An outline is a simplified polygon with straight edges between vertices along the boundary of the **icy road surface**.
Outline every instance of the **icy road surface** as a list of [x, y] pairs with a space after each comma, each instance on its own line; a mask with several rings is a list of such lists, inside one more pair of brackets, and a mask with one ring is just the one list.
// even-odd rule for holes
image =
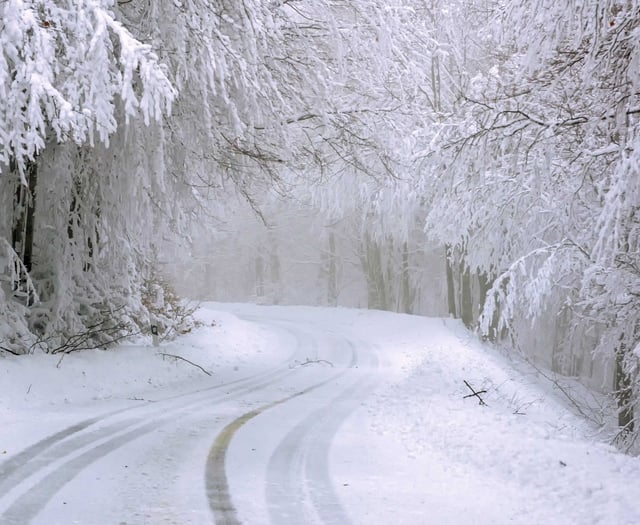
[[[596, 441], [596, 430], [569, 412], [559, 397], [521, 364], [517, 372], [505, 357], [480, 345], [454, 322], [356, 310], [214, 304], [199, 313], [205, 327], [155, 349], [144, 342], [107, 352], [98, 351], [66, 356], [0, 357], [0, 524], [74, 525], [203, 524], [349, 525], [446, 524], [565, 524], [640, 525], [640, 462]], [[464, 381], [486, 392], [486, 407], [469, 397]]]

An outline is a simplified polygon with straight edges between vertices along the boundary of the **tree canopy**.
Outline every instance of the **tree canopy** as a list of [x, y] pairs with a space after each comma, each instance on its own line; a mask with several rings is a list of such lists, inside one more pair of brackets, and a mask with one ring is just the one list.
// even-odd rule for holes
[[[640, 294], [640, 181], [638, 152], [640, 9], [633, 1], [419, 0], [272, 0], [173, 0], [117, 2], [108, 0], [4, 0], [0, 7], [0, 313], [8, 322], [0, 328], [0, 347], [8, 352], [69, 351], [115, 341], [120, 337], [172, 322], [169, 304], [160, 307], [169, 246], [174, 260], [192, 259], [183, 273], [225, 249], [225, 267], [216, 269], [218, 276], [233, 275], [246, 298], [280, 301], [301, 287], [283, 284], [286, 256], [302, 255], [316, 273], [316, 303], [340, 304], [340, 282], [360, 283], [358, 304], [409, 312], [454, 315], [493, 341], [507, 344], [563, 374], [577, 376], [593, 387], [613, 392], [623, 438], [639, 435], [635, 419], [639, 392]], [[246, 229], [253, 247], [225, 234]], [[253, 213], [253, 219], [236, 208], [237, 195]], [[243, 265], [229, 255], [236, 247]]]

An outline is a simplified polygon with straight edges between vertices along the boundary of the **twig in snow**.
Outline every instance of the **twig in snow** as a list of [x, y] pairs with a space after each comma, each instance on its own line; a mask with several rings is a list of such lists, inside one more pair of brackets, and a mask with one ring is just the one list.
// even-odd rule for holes
[[465, 385], [471, 390], [472, 394], [467, 395], [462, 398], [465, 399], [471, 397], [477, 397], [479, 401], [479, 405], [488, 406], [481, 397], [480, 394], [487, 393], [487, 391], [485, 390], [475, 391], [473, 387], [465, 380], [464, 381]]
[[594, 409], [590, 406], [585, 407], [592, 413], [589, 413], [570, 393], [569, 388], [561, 384], [555, 373], [553, 373], [554, 377], [552, 377], [534, 363], [528, 360], [525, 361], [536, 370], [537, 373], [550, 382], [558, 389], [582, 417], [601, 427], [604, 423], [593, 415]]
[[333, 363], [327, 360], [321, 359], [314, 359], [314, 360], [307, 358], [304, 362], [300, 362], [296, 361], [293, 365], [290, 365], [290, 368], [294, 368], [298, 366], [305, 366], [310, 364], [314, 364], [325, 363], [332, 367], [334, 367]]
[[319, 359], [311, 360], [307, 358], [305, 362], [301, 363], [301, 366], [305, 366], [309, 364], [316, 363], [325, 363], [331, 366], [332, 367], [334, 367], [333, 363], [327, 360], [321, 359]]
[[209, 376], [212, 376], [212, 374], [201, 366], [181, 356], [167, 353], [160, 353], [161, 356], [165, 357], [169, 357], [173, 358], [177, 360], [179, 359], [188, 363], [195, 367], [196, 367]]
[[11, 354], [17, 356], [21, 355], [19, 352], [3, 346], [0, 346], [0, 350]]

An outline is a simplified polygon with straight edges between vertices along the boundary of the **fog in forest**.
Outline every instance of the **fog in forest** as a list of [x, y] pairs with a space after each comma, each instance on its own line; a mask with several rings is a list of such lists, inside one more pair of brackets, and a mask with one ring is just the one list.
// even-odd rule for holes
[[227, 224], [220, 225], [219, 230], [196, 238], [188, 258], [181, 259], [179, 254], [168, 251], [164, 256], [170, 276], [180, 294], [194, 299], [281, 305], [336, 306], [377, 309], [430, 316], [447, 316], [447, 310], [444, 247], [429, 246], [419, 240], [423, 234], [416, 228], [407, 240], [364, 232], [355, 213], [333, 220], [321, 217], [311, 208], [293, 200], [282, 199], [273, 203], [271, 208], [260, 217], [250, 208], [239, 203], [237, 216]]
[[566, 377], [607, 396], [595, 404], [583, 398], [575, 403], [592, 419], [615, 418], [619, 427], [618, 443], [635, 443], [640, 395], [640, 88], [640, 14], [637, 2], [585, 0], [541, 3], [524, 0], [385, 1], [227, 2], [160, 0], [156, 2], [44, 2], [9, 0], [0, 3], [0, 348], [15, 355], [106, 347], [156, 326], [172, 334], [186, 311], [181, 299], [355, 307], [457, 319], [480, 338], [530, 360], [552, 379]]

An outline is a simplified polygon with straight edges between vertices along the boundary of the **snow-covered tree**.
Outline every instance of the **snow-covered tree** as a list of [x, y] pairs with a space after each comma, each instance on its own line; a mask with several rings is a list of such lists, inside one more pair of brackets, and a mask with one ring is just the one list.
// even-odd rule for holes
[[[89, 272], [100, 275], [97, 260], [108, 237], [103, 228], [113, 227], [112, 220], [123, 216], [122, 212], [113, 208], [118, 202], [107, 202], [104, 188], [115, 187], [111, 174], [86, 161], [94, 157], [96, 147], [107, 148], [114, 134], [126, 123], [139, 118], [149, 127], [169, 111], [175, 91], [151, 46], [136, 39], [117, 18], [110, 0], [80, 3], [60, 0], [8, 0], [0, 4], [0, 184], [2, 211], [0, 218], [1, 264], [4, 277], [0, 294], [1, 307], [17, 316], [18, 331], [3, 338], [3, 348], [24, 351], [33, 340], [29, 332], [47, 338], [49, 322], [77, 330], [79, 322], [74, 321], [83, 307], [59, 301], [66, 294], [73, 296], [73, 302], [83, 302], [75, 294], [82, 285], [77, 282]], [[124, 182], [130, 173], [120, 172], [120, 179]], [[105, 283], [112, 279], [112, 275], [103, 275]], [[119, 184], [119, 191], [125, 191], [126, 184]], [[110, 151], [103, 158], [113, 157]]]
[[[151, 276], [159, 247], [175, 240], [198, 214], [224, 211], [220, 202], [232, 187], [256, 208], [256, 196], [276, 183], [282, 193], [294, 175], [315, 179], [358, 172], [375, 177], [397, 175], [402, 167], [406, 127], [420, 119], [419, 107], [425, 105], [423, 45], [431, 45], [423, 14], [430, 6], [402, 1], [390, 2], [206, 2], [199, 0], [146, 2], [14, 0], [2, 3], [2, 83], [5, 96], [1, 109], [3, 215], [0, 227], [5, 251], [2, 307], [20, 317], [23, 329], [42, 339], [79, 332], [108, 318], [145, 322], [141, 283]], [[17, 336], [4, 346], [28, 348], [27, 338]]]
[[458, 97], [448, 117], [435, 130], [430, 166], [439, 171], [429, 221], [439, 239], [454, 244], [470, 270], [488, 274], [492, 283], [481, 325], [486, 332], [495, 331], [496, 314], [516, 345], [527, 345], [532, 336], [530, 319], [546, 319], [545, 310], [556, 305], [558, 315], [549, 316], [568, 325], [561, 328], [567, 341], [587, 324], [597, 336], [595, 347], [584, 347], [580, 354], [589, 362], [592, 349], [607, 357], [615, 370], [611, 386], [617, 393], [621, 427], [634, 431], [633, 406], [637, 401], [638, 362], [634, 349], [638, 346], [637, 286], [637, 238], [638, 180], [636, 168], [639, 7], [633, 2], [520, 2], [516, 0], [493, 4], [495, 16], [501, 19], [491, 37], [492, 48], [484, 51], [485, 70], [473, 75]]

